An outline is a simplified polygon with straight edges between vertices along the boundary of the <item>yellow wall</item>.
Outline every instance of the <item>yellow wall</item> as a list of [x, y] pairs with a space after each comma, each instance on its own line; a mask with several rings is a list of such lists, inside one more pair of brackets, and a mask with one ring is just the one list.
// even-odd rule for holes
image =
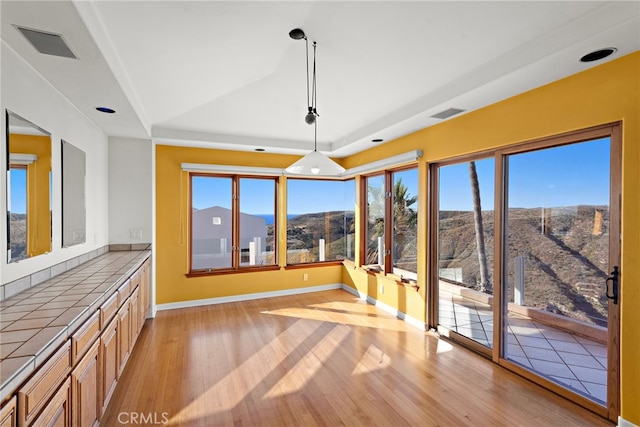
[[[188, 252], [189, 248], [189, 202], [188, 173], [181, 170], [181, 163], [198, 163], [239, 165], [283, 168], [294, 162], [298, 156], [275, 155], [266, 153], [254, 153], [165, 146], [156, 146], [156, 236], [156, 303], [161, 304], [166, 303], [299, 288], [321, 285], [341, 283], [341, 266], [330, 266], [299, 269], [239, 273], [190, 278], [185, 276], [189, 268]], [[279, 251], [279, 258], [281, 265], [286, 258], [286, 230], [281, 226], [278, 231]], [[279, 215], [280, 224], [286, 219], [285, 182], [278, 189], [280, 194]], [[308, 281], [303, 281], [303, 274], [308, 274]]]
[[35, 256], [51, 251], [51, 224], [49, 175], [51, 170], [51, 138], [47, 136], [42, 136], [10, 134], [10, 153], [33, 154], [37, 155], [37, 160], [27, 167], [27, 252], [29, 257]]
[[[622, 418], [640, 425], [640, 334], [640, 268], [640, 194], [640, 52], [632, 54], [468, 114], [455, 118], [344, 159], [340, 162], [348, 168], [415, 149], [423, 149], [424, 157], [419, 161], [420, 182], [427, 184], [427, 163], [457, 156], [622, 120], [623, 144], [621, 299], [621, 382]], [[358, 266], [330, 267], [217, 276], [189, 279], [184, 276], [188, 268], [187, 175], [180, 171], [180, 162], [230, 164], [256, 166], [284, 167], [294, 161], [296, 157], [160, 146], [157, 150], [157, 302], [162, 303], [332, 283], [345, 283], [421, 321], [425, 320], [427, 239], [420, 239], [418, 245], [419, 292], [399, 287], [392, 281], [365, 273]], [[427, 185], [421, 185], [419, 191], [419, 236], [427, 236]], [[281, 260], [286, 235], [280, 229]], [[310, 282], [302, 282], [302, 273], [310, 273]], [[384, 295], [379, 293], [380, 283], [385, 285]], [[281, 220], [285, 218], [281, 206]]]
[[[640, 426], [640, 311], [640, 245], [640, 51], [479, 110], [422, 130], [343, 160], [343, 165], [348, 168], [414, 149], [421, 149], [425, 152], [421, 162], [421, 182], [426, 182], [426, 168], [423, 164], [471, 153], [603, 124], [622, 121], [623, 138], [621, 284], [621, 417]], [[344, 281], [363, 291], [370, 278], [357, 272], [348, 272], [348, 279]], [[418, 253], [421, 290], [424, 286], [426, 247], [422, 242]], [[426, 185], [420, 189], [420, 213], [425, 212]], [[420, 236], [426, 236], [426, 215], [419, 215]]]

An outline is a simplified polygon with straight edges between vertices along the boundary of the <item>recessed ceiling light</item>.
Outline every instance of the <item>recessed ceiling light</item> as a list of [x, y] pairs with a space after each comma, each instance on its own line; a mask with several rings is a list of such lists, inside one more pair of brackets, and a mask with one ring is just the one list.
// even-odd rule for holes
[[258, 152], [263, 152], [266, 150], [263, 148], [255, 148], [255, 151]]
[[580, 58], [580, 62], [592, 62], [600, 60], [605, 58], [611, 55], [617, 51], [617, 49], [612, 47], [601, 49], [592, 52], [585, 55]]
[[372, 139], [371, 142], [376, 143], [382, 142], [385, 140], [378, 138], [374, 139]]
[[105, 113], [112, 114], [116, 112], [115, 110], [107, 107], [96, 107], [96, 110], [100, 112]]

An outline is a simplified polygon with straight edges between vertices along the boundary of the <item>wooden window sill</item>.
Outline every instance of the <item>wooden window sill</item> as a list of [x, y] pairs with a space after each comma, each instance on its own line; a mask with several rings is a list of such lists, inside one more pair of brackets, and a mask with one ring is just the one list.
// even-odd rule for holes
[[237, 269], [230, 269], [208, 270], [202, 270], [192, 271], [184, 275], [188, 278], [211, 276], [231, 274], [237, 274], [258, 272], [279, 270], [281, 266], [275, 265], [270, 265], [266, 266], [260, 266], [244, 267]]

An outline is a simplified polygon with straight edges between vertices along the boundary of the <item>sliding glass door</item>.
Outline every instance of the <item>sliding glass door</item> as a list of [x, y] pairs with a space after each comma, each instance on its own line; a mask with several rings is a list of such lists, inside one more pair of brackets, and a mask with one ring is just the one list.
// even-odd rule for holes
[[610, 300], [604, 291], [607, 279], [618, 265], [619, 229], [619, 214], [617, 204], [612, 205], [611, 137], [603, 137], [564, 145], [505, 155], [504, 234], [504, 268], [502, 310], [505, 317], [503, 335], [503, 358], [559, 386], [604, 406], [608, 404], [608, 387], [617, 387], [617, 381], [609, 382], [609, 367], [618, 372], [609, 359], [608, 342], [610, 322]]
[[494, 181], [495, 170], [493, 158], [483, 158], [438, 167], [438, 227], [437, 231], [438, 329], [442, 334], [468, 340], [470, 345], [491, 348], [493, 344], [493, 330], [494, 324], [492, 303], [493, 283]]
[[487, 154], [434, 164], [430, 170], [432, 200], [431, 207], [430, 251], [435, 255], [430, 262], [431, 321], [440, 333], [490, 357], [494, 361], [613, 420], [619, 413], [619, 336], [620, 184], [620, 130], [617, 124], [539, 141], [512, 146]]

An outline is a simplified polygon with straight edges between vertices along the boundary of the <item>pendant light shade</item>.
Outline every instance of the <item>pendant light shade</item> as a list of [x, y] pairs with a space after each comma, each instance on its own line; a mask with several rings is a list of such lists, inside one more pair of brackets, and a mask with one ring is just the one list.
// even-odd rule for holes
[[286, 168], [286, 172], [293, 174], [306, 175], [331, 176], [339, 175], [345, 172], [345, 168], [344, 168], [329, 158], [318, 151], [314, 150]]
[[297, 40], [304, 39], [306, 47], [306, 64], [307, 96], [308, 112], [305, 117], [305, 122], [310, 125], [314, 125], [314, 150], [285, 169], [286, 172], [291, 174], [317, 176], [335, 176], [340, 175], [345, 172], [344, 168], [326, 156], [317, 151], [317, 117], [319, 117], [316, 106], [316, 41], [313, 42], [313, 63], [311, 84], [310, 86], [308, 40], [303, 30], [297, 28], [289, 32], [291, 38]]

